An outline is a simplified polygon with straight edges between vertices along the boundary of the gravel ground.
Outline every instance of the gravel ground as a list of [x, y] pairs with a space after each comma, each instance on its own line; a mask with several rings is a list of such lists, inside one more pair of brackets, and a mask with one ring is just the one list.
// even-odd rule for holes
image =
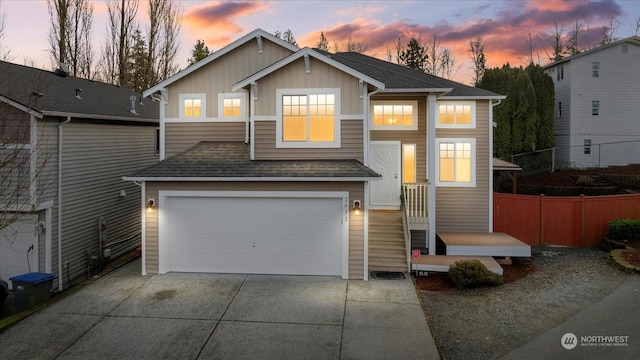
[[433, 335], [443, 359], [451, 360], [462, 359], [492, 359], [502, 356], [524, 344], [538, 335], [558, 325], [587, 306], [605, 297], [623, 281], [627, 275], [608, 264], [604, 253], [595, 248], [544, 248], [532, 248], [533, 261], [538, 267], [537, 271], [515, 282], [492, 288], [473, 289], [460, 291], [422, 291], [421, 295]]

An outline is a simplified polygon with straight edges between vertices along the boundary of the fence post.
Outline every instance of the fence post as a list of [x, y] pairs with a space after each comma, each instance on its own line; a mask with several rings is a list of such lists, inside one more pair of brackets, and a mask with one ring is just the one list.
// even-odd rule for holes
[[544, 234], [545, 228], [545, 208], [544, 204], [545, 196], [546, 195], [542, 194], [540, 196], [540, 244], [538, 245], [543, 246], [545, 243], [545, 232]]

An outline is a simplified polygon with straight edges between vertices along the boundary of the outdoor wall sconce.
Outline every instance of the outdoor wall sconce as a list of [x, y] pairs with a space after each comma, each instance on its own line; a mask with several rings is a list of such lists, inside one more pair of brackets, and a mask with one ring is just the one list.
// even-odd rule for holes
[[361, 200], [354, 200], [353, 203], [353, 209], [357, 211], [361, 210]]
[[149, 198], [147, 201], [147, 208], [154, 208], [156, 206], [156, 202], [154, 198]]

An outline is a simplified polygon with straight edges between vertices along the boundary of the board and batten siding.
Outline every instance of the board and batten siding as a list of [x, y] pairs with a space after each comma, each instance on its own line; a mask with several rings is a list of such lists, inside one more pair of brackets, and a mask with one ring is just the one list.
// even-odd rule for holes
[[[250, 182], [244, 183], [220, 182], [145, 182], [146, 198], [159, 199], [159, 191], [171, 190], [176, 191], [301, 191], [348, 191], [350, 202], [356, 199], [364, 200], [364, 183], [360, 182]], [[349, 279], [363, 279], [364, 273], [364, 212], [357, 214], [350, 209], [349, 222]], [[146, 235], [145, 244], [146, 273], [158, 273], [158, 212], [163, 210], [163, 204], [158, 202], [157, 207], [145, 212]]]
[[[87, 274], [87, 250], [97, 255], [99, 248], [98, 218], [104, 217], [106, 237], [103, 241], [103, 245], [111, 250], [111, 258], [116, 257], [139, 246], [141, 238], [140, 188], [132, 182], [123, 181], [122, 178], [157, 162], [159, 158], [154, 154], [155, 144], [155, 126], [141, 126], [110, 124], [98, 124], [73, 120], [63, 126], [62, 226], [62, 261], [69, 261], [69, 274], [64, 274], [64, 282]], [[121, 191], [125, 192], [126, 196], [121, 196]]]
[[218, 93], [231, 93], [231, 86], [237, 82], [259, 71], [291, 54], [291, 51], [264, 38], [263, 39], [263, 53], [258, 52], [258, 44], [256, 39], [249, 41], [181, 79], [171, 84], [168, 88], [168, 103], [165, 108], [165, 118], [179, 118], [179, 94], [203, 93], [207, 94], [206, 118], [217, 117], [218, 111]]
[[245, 142], [246, 123], [244, 122], [173, 122], [165, 124], [165, 157], [169, 157], [182, 152], [202, 141], [230, 141]]
[[[426, 135], [427, 127], [426, 120], [427, 108], [426, 97], [402, 97], [401, 100], [418, 100], [418, 130], [370, 130], [370, 141], [399, 141], [403, 144], [416, 144], [416, 182], [427, 182], [426, 157]], [[382, 100], [401, 99], [399, 98], [375, 98], [371, 101]]]
[[476, 102], [476, 129], [436, 129], [436, 138], [476, 138], [476, 187], [446, 187], [440, 186], [436, 187], [436, 231], [481, 231], [485, 232], [489, 230], [489, 200], [490, 195], [489, 184], [489, 165], [492, 160], [489, 141], [489, 111], [490, 101], [480, 101]]
[[254, 126], [255, 132], [254, 138], [255, 148], [255, 160], [262, 160], [310, 159], [356, 159], [363, 162], [363, 120], [343, 120], [341, 123], [341, 148], [276, 148], [276, 121], [256, 121]]

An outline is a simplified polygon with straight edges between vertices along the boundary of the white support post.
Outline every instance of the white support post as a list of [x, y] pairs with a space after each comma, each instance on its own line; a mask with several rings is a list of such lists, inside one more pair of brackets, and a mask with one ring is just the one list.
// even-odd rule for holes
[[428, 182], [427, 189], [428, 233], [428, 249], [429, 255], [435, 255], [436, 251], [436, 187], [435, 170], [437, 149], [435, 147], [435, 122], [437, 118], [437, 109], [436, 94], [429, 94], [427, 101], [427, 160], [427, 172]]

